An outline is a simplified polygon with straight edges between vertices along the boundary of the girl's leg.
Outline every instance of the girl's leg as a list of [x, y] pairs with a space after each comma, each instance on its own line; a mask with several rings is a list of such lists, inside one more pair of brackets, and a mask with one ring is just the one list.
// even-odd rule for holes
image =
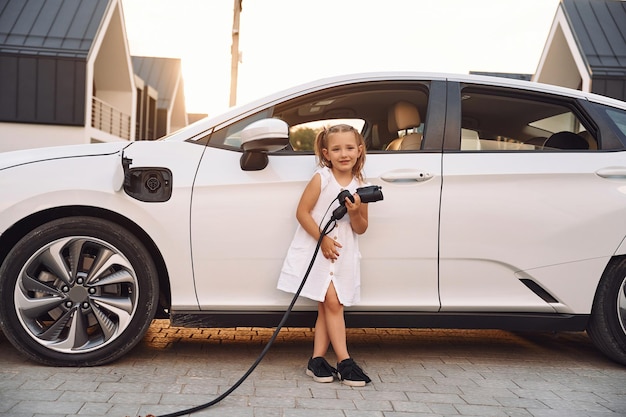
[[[364, 386], [372, 381], [355, 362], [351, 359], [347, 349], [347, 344], [344, 313], [344, 308], [338, 299], [335, 287], [331, 282], [326, 294], [324, 302], [319, 304], [318, 319], [316, 323], [316, 345], [317, 343], [318, 325], [320, 330], [325, 328], [325, 332], [319, 331], [324, 337], [319, 339], [321, 346], [324, 342], [324, 349], [327, 349], [329, 339], [337, 358], [337, 375], [343, 384], [356, 387]], [[329, 377], [319, 382], [330, 382], [331, 378]]]
[[326, 355], [330, 341], [327, 330], [326, 325], [326, 321], [324, 309], [322, 301], [318, 305], [318, 314], [315, 325], [314, 337], [313, 358], [319, 357], [323, 357]]
[[[325, 301], [320, 304], [320, 311], [323, 311], [324, 322], [326, 331], [326, 347], [329, 339], [337, 358], [337, 362], [350, 358], [347, 348], [346, 333], [344, 313], [344, 306], [339, 302], [335, 288], [332, 282], [331, 282], [326, 294]], [[318, 322], [321, 317], [323, 315], [318, 315]], [[316, 338], [317, 336], [317, 324], [316, 326]]]
[[309, 360], [307, 365], [306, 374], [312, 377], [315, 382], [326, 383], [332, 382], [335, 378], [336, 369], [335, 369], [328, 363], [324, 357], [326, 355], [330, 341], [327, 330], [325, 310], [321, 301], [318, 305], [318, 315], [315, 326], [313, 355]]

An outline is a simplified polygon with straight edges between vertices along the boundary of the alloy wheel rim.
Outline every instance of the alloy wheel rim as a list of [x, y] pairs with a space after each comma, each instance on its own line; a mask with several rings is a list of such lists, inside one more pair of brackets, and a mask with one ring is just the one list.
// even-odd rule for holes
[[624, 278], [620, 285], [618, 293], [617, 304], [617, 312], [618, 320], [622, 330], [623, 334], [626, 334], [626, 278]]
[[139, 289], [136, 273], [131, 264], [119, 249], [104, 241], [90, 237], [74, 236], [60, 239], [47, 244], [30, 257], [19, 274], [14, 293], [14, 307], [21, 324], [29, 336], [38, 343], [56, 352], [68, 354], [84, 353], [101, 348], [117, 339], [129, 325], [136, 311]]

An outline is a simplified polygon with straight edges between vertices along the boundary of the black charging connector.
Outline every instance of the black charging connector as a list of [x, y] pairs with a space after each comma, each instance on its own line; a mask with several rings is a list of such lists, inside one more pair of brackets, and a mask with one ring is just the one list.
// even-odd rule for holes
[[[373, 184], [372, 186], [360, 187], [356, 191], [360, 198], [362, 203], [368, 203], [383, 200], [382, 187]], [[339, 193], [337, 199], [341, 205], [335, 209], [332, 214], [332, 220], [340, 220], [347, 213], [347, 209], [345, 205], [345, 199], [348, 198], [353, 204], [355, 200], [353, 195], [347, 190], [344, 190]]]

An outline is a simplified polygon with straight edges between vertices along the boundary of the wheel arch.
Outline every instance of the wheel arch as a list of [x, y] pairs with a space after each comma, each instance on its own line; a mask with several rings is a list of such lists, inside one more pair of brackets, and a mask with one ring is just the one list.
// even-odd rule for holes
[[169, 274], [161, 252], [146, 231], [130, 219], [110, 210], [89, 206], [63, 206], [48, 209], [32, 214], [22, 219], [13, 225], [0, 235], [0, 265], [2, 265], [12, 247], [25, 235], [36, 228], [50, 221], [62, 218], [82, 216], [95, 217], [108, 220], [117, 224], [127, 230], [140, 240], [150, 254], [157, 269], [160, 289], [159, 302], [156, 318], [169, 318], [169, 309], [171, 305], [171, 292]]

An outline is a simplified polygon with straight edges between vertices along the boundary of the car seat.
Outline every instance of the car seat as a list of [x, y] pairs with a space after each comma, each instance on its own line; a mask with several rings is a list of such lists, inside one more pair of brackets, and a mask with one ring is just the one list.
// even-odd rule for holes
[[549, 148], [561, 149], [568, 150], [568, 149], [575, 150], [584, 150], [589, 149], [589, 143], [584, 139], [580, 136], [572, 132], [568, 131], [562, 131], [552, 134], [546, 141], [543, 146]]
[[396, 135], [398, 131], [406, 131], [405, 135], [393, 140], [387, 145], [386, 150], [417, 150], [421, 149], [422, 135], [415, 130], [421, 125], [421, 120], [419, 112], [416, 106], [408, 102], [401, 101], [394, 104], [388, 111], [388, 130]]

